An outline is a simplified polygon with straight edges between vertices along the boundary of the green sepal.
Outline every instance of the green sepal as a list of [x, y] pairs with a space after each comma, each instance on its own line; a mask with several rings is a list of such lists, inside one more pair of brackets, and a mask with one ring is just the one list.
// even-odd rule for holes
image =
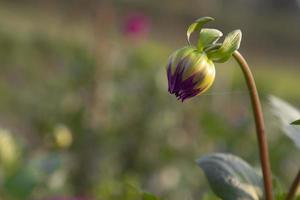
[[197, 31], [201, 30], [202, 26], [208, 22], [213, 21], [214, 21], [214, 18], [210, 17], [203, 17], [198, 19], [188, 27], [187, 34], [187, 41], [189, 45], [191, 45], [190, 42], [190, 38], [191, 34], [195, 31]]
[[216, 29], [209, 29], [205, 28], [200, 31], [197, 47], [199, 51], [201, 51], [205, 48], [210, 46], [216, 43], [217, 42], [219, 38], [223, 36], [223, 33], [220, 31]]
[[242, 33], [240, 30], [236, 30], [231, 32], [230, 32], [225, 38], [223, 43], [220, 48], [219, 48], [215, 50], [207, 51], [208, 58], [216, 62], [222, 63], [227, 61], [232, 55], [234, 52], [235, 51], [239, 49], [242, 37]]
[[300, 125], [300, 119], [297, 120], [291, 123], [291, 125]]

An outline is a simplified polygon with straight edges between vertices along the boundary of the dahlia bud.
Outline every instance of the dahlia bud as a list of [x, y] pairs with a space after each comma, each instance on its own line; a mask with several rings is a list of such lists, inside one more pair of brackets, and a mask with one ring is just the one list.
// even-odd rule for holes
[[178, 50], [171, 55], [167, 67], [168, 89], [171, 94], [175, 94], [177, 98], [183, 101], [188, 98], [201, 94], [207, 90], [212, 84], [214, 80], [215, 76], [215, 67], [213, 61], [209, 60], [207, 56], [204, 52], [200, 52], [196, 49], [192, 47], [185, 47]]
[[[241, 31], [237, 30], [230, 33], [226, 36], [222, 44], [216, 43], [223, 34], [219, 30], [213, 29], [201, 29], [204, 24], [215, 19], [208, 17], [204, 17], [197, 20], [192, 24], [189, 27], [187, 31], [187, 39], [189, 46], [180, 49], [174, 52], [170, 57], [167, 66], [168, 90], [171, 94], [175, 94], [176, 97], [182, 101], [201, 94], [211, 87], [215, 78], [215, 69], [214, 62], [226, 62], [239, 47], [241, 39]], [[200, 31], [197, 47], [190, 46], [190, 35], [195, 31]]]

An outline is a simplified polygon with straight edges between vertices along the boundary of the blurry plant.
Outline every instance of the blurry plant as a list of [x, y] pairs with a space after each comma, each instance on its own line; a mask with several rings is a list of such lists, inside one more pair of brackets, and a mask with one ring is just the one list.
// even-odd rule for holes
[[133, 14], [130, 16], [129, 16], [125, 23], [124, 31], [126, 35], [130, 38], [134, 39], [138, 39], [142, 38], [146, 36], [149, 30], [150, 26], [149, 20], [147, 16], [142, 14], [137, 14]]
[[[223, 34], [218, 29], [208, 29], [202, 28], [204, 24], [214, 20], [212, 17], [204, 17], [197, 20], [188, 27], [187, 34], [187, 41], [189, 45], [174, 52], [169, 58], [167, 66], [168, 91], [183, 102], [187, 99], [201, 94], [207, 90], [212, 85], [215, 78], [215, 68], [214, 63], [222, 63], [233, 57], [242, 69], [248, 88], [250, 95], [255, 122], [263, 177], [263, 182], [261, 179], [248, 164], [235, 156], [223, 154], [217, 154], [205, 157], [199, 161], [199, 165], [202, 167], [215, 194], [225, 200], [240, 199], [249, 199], [258, 200], [264, 198], [268, 200], [272, 200], [274, 194], [272, 190], [272, 178], [268, 150], [268, 145], [266, 140], [264, 120], [259, 97], [254, 78], [250, 69], [244, 57], [237, 51], [240, 45], [242, 35], [240, 30], [233, 31], [227, 35], [222, 43], [216, 43]], [[191, 46], [190, 37], [194, 31], [199, 32], [198, 42], [196, 46]], [[262, 191], [262, 185], [264, 185], [265, 194]]]
[[292, 122], [291, 125], [300, 125], [300, 119], [297, 120]]
[[20, 159], [20, 149], [19, 149], [16, 141], [10, 131], [4, 129], [0, 129], [0, 160], [3, 168], [4, 167], [7, 171], [11, 171], [17, 164], [17, 163]]
[[38, 188], [41, 190], [48, 187], [52, 187], [53, 185], [51, 180], [58, 171], [62, 172], [57, 180], [63, 180], [59, 186], [60, 187], [65, 184], [62, 173], [66, 173], [65, 170], [66, 169], [65, 165], [67, 160], [65, 156], [62, 154], [53, 153], [49, 152], [43, 153], [43, 152], [32, 155], [28, 158], [27, 157], [25, 149], [8, 130], [0, 129], [0, 161], [1, 165], [0, 170], [1, 188], [0, 190], [1, 198], [17, 200], [20, 199], [30, 199], [34, 197], [34, 190]]
[[101, 190], [101, 199], [120, 200], [118, 199], [127, 200], [160, 200], [162, 199], [158, 197], [151, 193], [142, 190], [137, 184], [127, 180], [121, 183], [120, 182], [114, 183], [110, 183], [114, 180], [110, 180], [110, 182], [108, 180], [107, 185], [106, 185], [100, 189]]
[[300, 127], [298, 126], [297, 125], [298, 121], [299, 120], [295, 121], [294, 120], [300, 117], [300, 111], [288, 103], [283, 100], [279, 98], [274, 96], [270, 96], [269, 101], [270, 99], [271, 109], [272, 113], [280, 120], [281, 126], [282, 131], [294, 142], [296, 146], [300, 149]]
[[56, 143], [60, 148], [67, 148], [71, 146], [73, 141], [72, 133], [68, 127], [62, 124], [58, 124], [60, 125], [55, 126], [54, 131], [54, 135]]
[[[300, 127], [296, 125], [300, 125], [300, 120], [292, 121], [300, 117], [300, 111], [288, 103], [283, 100], [279, 98], [274, 96], [270, 96], [270, 102], [272, 107], [272, 111], [276, 117], [278, 117], [281, 123], [281, 127], [284, 133], [294, 142], [296, 146], [300, 149]], [[299, 186], [300, 182], [300, 169], [299, 171], [291, 185], [286, 199], [288, 200], [292, 200], [295, 195], [297, 194], [297, 190]], [[290, 122], [293, 121], [292, 123]]]

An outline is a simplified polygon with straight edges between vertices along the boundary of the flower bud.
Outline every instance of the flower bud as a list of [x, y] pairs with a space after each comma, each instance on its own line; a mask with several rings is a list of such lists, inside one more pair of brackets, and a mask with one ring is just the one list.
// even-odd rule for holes
[[176, 51], [170, 56], [167, 67], [168, 86], [168, 90], [171, 94], [175, 94], [177, 98], [183, 101], [186, 99], [199, 95], [206, 91], [212, 84], [214, 80], [215, 76], [215, 67], [213, 62], [207, 57], [206, 53], [195, 48], [190, 46], [182, 48]]
[[[202, 26], [206, 23], [215, 19], [208, 17], [203, 17], [198, 19], [187, 28], [187, 39], [189, 46], [183, 48], [176, 51], [170, 56], [167, 67], [168, 87], [169, 93], [174, 94], [179, 99], [184, 100], [201, 94], [210, 88], [215, 78], [215, 69], [214, 62], [222, 63], [227, 61], [239, 47], [241, 42], [242, 34], [240, 30], [236, 30], [231, 32], [227, 35], [222, 43], [216, 43], [223, 36], [222, 32], [216, 29], [202, 29]], [[199, 32], [198, 42], [196, 47], [192, 47], [190, 40], [191, 34], [196, 31]]]

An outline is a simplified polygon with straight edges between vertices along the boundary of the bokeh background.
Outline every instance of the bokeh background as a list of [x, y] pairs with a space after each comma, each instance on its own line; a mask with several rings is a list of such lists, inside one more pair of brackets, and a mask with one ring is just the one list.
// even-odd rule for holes
[[185, 31], [190, 23], [202, 16], [212, 16], [217, 20], [207, 26], [221, 29], [225, 34], [234, 29], [242, 29], [243, 38], [240, 50], [248, 60], [257, 81], [265, 113], [273, 172], [282, 183], [283, 187], [288, 187], [300, 164], [299, 150], [282, 133], [275, 118], [271, 115], [268, 100], [270, 94], [276, 95], [300, 107], [299, 77], [300, 67], [300, 0], [185, 0], [150, 0], [50, 0], [32, 1], [2, 0], [0, 4], [0, 189], [0, 198], [4, 200], [33, 199], [39, 200], [68, 198], [110, 200], [129, 200], [140, 199], [138, 191], [146, 191], [169, 200], [188, 200], [205, 199], [205, 193], [211, 193], [204, 175], [194, 162], [198, 158], [211, 152], [224, 152], [236, 154], [259, 169], [259, 161], [254, 126], [246, 87], [240, 70], [233, 60], [217, 66], [217, 76], [214, 86], [204, 95], [181, 103], [168, 93], [165, 66], [169, 55], [176, 49], [186, 45]]

